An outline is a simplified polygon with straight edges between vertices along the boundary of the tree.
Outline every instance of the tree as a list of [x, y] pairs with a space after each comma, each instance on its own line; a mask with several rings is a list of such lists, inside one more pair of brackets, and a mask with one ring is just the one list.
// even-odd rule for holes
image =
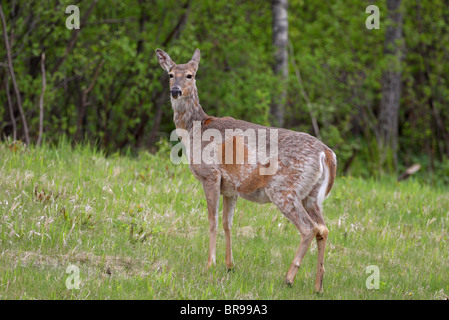
[[381, 81], [381, 96], [380, 109], [378, 121], [378, 128], [379, 132], [378, 143], [380, 154], [380, 165], [388, 164], [389, 159], [392, 160], [395, 167], [397, 166], [398, 134], [399, 111], [401, 92], [401, 78], [402, 44], [402, 13], [400, 9], [401, 0], [388, 0], [387, 3], [389, 23], [386, 28], [384, 47], [384, 52], [387, 63], [386, 68], [383, 73]]
[[282, 127], [284, 123], [285, 101], [287, 93], [288, 63], [288, 0], [272, 0], [272, 41], [275, 49], [274, 60], [275, 60], [273, 68], [274, 74], [281, 79], [279, 92], [273, 100], [271, 107], [271, 115], [273, 116], [275, 125]]

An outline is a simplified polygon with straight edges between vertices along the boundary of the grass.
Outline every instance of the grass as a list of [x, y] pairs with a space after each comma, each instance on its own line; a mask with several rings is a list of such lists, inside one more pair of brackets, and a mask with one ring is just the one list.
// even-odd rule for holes
[[[400, 183], [388, 178], [379, 181], [347, 177], [338, 178], [330, 196], [324, 204], [326, 222], [330, 230], [325, 263], [324, 294], [314, 294], [317, 253], [315, 241], [311, 246], [291, 288], [284, 285], [284, 278], [301, 238], [293, 225], [271, 204], [261, 205], [239, 199], [234, 217], [233, 238], [233, 252], [236, 266], [232, 272], [227, 272], [224, 261], [224, 234], [220, 227], [217, 243], [217, 265], [207, 271], [208, 229], [205, 198], [200, 184], [193, 176], [186, 165], [172, 165], [166, 150], [154, 155], [142, 152], [136, 157], [114, 155], [109, 157], [89, 146], [71, 147], [62, 141], [57, 147], [25, 148], [19, 144], [0, 144], [0, 299], [445, 299], [449, 293], [449, 255], [448, 236], [449, 214], [449, 191], [430, 187], [411, 179]], [[66, 282], [71, 274], [65, 271], [70, 264], [79, 267], [80, 289], [67, 289]], [[365, 282], [370, 275], [365, 269], [372, 264], [379, 268], [379, 289], [368, 290]]]

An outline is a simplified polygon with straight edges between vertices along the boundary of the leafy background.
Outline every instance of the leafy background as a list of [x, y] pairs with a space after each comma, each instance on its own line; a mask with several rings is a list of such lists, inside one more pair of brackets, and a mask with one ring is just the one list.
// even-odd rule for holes
[[[116, 152], [146, 150], [156, 151], [158, 140], [168, 138], [174, 127], [167, 89], [167, 77], [157, 63], [154, 52], [158, 47], [167, 51], [176, 62], [184, 63], [190, 59], [195, 48], [200, 48], [202, 55], [197, 81], [202, 106], [208, 114], [234, 117], [266, 125], [270, 124], [270, 105], [280, 89], [280, 79], [273, 74], [272, 20], [271, 5], [269, 1], [187, 0], [181, 1], [165, 0], [37, 1], [2, 1], [16, 76], [32, 142], [37, 140], [39, 123], [39, 99], [41, 91], [41, 53], [45, 52], [46, 88], [44, 100], [44, 141], [49, 144], [56, 143], [62, 135], [74, 143], [91, 142], [110, 154]], [[289, 19], [290, 67], [284, 127], [313, 134], [310, 114], [299, 87], [292, 63], [300, 70], [304, 89], [311, 101], [312, 113], [319, 123], [321, 139], [337, 152], [340, 173], [366, 177], [390, 171], [381, 165], [374, 131], [381, 98], [381, 76], [387, 65], [384, 53], [385, 30], [388, 23], [386, 1], [334, 1], [330, 2], [290, 0], [288, 9]], [[392, 170], [398, 173], [416, 162], [423, 166], [417, 177], [429, 183], [449, 184], [449, 79], [448, 26], [449, 8], [444, 0], [418, 1], [402, 2], [404, 51], [401, 80], [402, 90], [400, 104], [398, 166]], [[0, 105], [0, 132], [2, 140], [12, 136], [12, 126], [7, 105], [6, 84], [8, 80], [18, 129], [18, 139], [24, 139], [22, 126], [11, 84], [7, 77], [6, 50], [4, 44], [0, 48]], [[67, 30], [65, 7], [74, 3], [80, 8], [81, 30]], [[380, 29], [367, 30], [365, 8], [372, 3], [380, 8]]]

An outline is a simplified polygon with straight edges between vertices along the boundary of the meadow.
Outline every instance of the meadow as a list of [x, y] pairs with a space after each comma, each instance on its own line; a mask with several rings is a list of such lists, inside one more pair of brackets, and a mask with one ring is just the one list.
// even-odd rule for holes
[[[325, 220], [330, 231], [325, 259], [324, 294], [314, 294], [317, 253], [315, 240], [309, 250], [291, 288], [284, 284], [285, 275], [300, 241], [300, 234], [273, 204], [261, 205], [238, 199], [232, 232], [235, 268], [229, 273], [224, 262], [224, 237], [220, 218], [217, 245], [217, 264], [210, 269], [206, 268], [208, 246], [208, 224], [204, 194], [200, 184], [190, 172], [187, 165], [175, 165], [170, 162], [168, 148], [163, 148], [156, 154], [141, 152], [137, 155], [112, 154], [108, 156], [88, 145], [72, 147], [62, 139], [57, 146], [25, 147], [21, 144], [0, 143], [0, 299], [401, 299], [446, 299], [449, 294], [449, 191], [441, 187], [431, 187], [411, 178], [398, 184], [393, 178], [367, 179], [352, 177], [338, 177], [331, 194], [324, 204]], [[371, 275], [369, 266], [376, 266], [379, 271], [378, 289], [367, 289], [367, 280]], [[79, 289], [67, 287], [73, 274], [67, 271], [72, 264], [79, 272]]]

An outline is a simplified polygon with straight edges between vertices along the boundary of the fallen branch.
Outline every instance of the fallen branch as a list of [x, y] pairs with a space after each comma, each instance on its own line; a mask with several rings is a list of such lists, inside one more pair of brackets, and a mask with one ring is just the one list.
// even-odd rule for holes
[[408, 178], [415, 173], [421, 168], [421, 165], [419, 164], [415, 164], [410, 167], [403, 173], [398, 177], [397, 181], [401, 181], [406, 179]]

